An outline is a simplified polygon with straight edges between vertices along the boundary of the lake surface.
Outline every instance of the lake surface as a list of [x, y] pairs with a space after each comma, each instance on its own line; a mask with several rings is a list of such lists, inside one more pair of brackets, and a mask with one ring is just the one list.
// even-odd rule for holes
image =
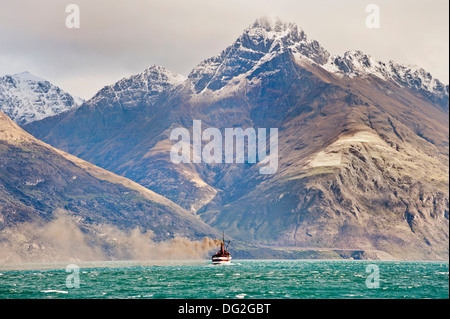
[[327, 261], [297, 260], [236, 260], [230, 265], [211, 265], [210, 261], [125, 262], [113, 262], [79, 263], [66, 269], [67, 264], [46, 264], [0, 265], [0, 298], [144, 298], [163, 299], [167, 298], [212, 299], [242, 299], [255, 298], [296, 299], [317, 298], [321, 299], [338, 298], [387, 298], [392, 299], [409, 298], [449, 298], [449, 262], [396, 262], [374, 261]]

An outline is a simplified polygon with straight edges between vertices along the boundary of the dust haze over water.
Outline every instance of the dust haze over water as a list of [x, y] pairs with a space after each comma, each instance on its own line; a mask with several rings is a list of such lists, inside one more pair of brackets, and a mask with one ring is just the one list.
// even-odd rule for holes
[[22, 223], [13, 228], [4, 229], [0, 233], [0, 263], [46, 262], [85, 261], [132, 260], [181, 260], [202, 259], [208, 256], [210, 252], [218, 247], [220, 241], [206, 237], [202, 240], [195, 241], [182, 237], [177, 237], [164, 241], [155, 241], [152, 231], [142, 231], [138, 228], [125, 231], [111, 225], [90, 225], [91, 229], [84, 229], [71, 217], [58, 210], [57, 217], [48, 223], [36, 222], [28, 222]]

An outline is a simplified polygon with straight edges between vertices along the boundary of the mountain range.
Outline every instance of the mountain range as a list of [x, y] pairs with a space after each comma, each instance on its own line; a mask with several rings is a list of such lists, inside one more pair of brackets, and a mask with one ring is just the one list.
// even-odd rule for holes
[[[79, 107], [72, 107], [54, 116], [22, 124], [24, 129], [46, 143], [150, 189], [176, 205], [202, 225], [224, 231], [237, 240], [279, 249], [289, 247], [293, 249], [351, 249], [377, 252], [373, 258], [428, 259], [448, 259], [449, 88], [423, 69], [379, 61], [359, 51], [349, 51], [341, 56], [333, 56], [315, 40], [310, 40], [296, 24], [259, 19], [251, 25], [228, 47], [217, 56], [204, 60], [185, 77], [156, 66], [107, 86]], [[279, 169], [274, 175], [260, 175], [257, 164], [173, 164], [169, 155], [173, 142], [169, 137], [172, 129], [182, 127], [192, 130], [192, 120], [201, 120], [204, 126], [221, 129], [237, 127], [279, 128]]]

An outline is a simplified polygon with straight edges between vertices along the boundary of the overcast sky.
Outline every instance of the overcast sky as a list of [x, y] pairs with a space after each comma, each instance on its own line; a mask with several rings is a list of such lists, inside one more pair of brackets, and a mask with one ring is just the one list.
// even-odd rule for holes
[[[122, 77], [141, 72], [150, 65], [156, 64], [187, 76], [192, 68], [204, 59], [218, 54], [235, 40], [253, 21], [262, 16], [277, 17], [284, 21], [297, 23], [306, 33], [310, 39], [315, 39], [332, 54], [341, 54], [349, 50], [360, 50], [380, 60], [421, 66], [445, 83], [449, 83], [449, 0], [408, 1], [404, 0], [317, 0], [313, 1], [275, 0], [44, 0], [0, 0], [0, 75], [13, 74], [28, 71], [52, 82], [68, 92], [86, 99], [91, 97], [104, 86], [113, 83]], [[81, 13], [81, 27], [77, 29], [67, 29], [65, 23], [67, 15], [64, 8], [71, 3], [79, 5]], [[366, 27], [366, 6], [373, 3], [380, 7], [380, 29], [370, 29]]]

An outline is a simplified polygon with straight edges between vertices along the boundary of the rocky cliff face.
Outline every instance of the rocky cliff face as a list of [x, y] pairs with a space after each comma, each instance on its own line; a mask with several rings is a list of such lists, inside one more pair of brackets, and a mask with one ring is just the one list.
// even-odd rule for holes
[[[196, 214], [209, 224], [241, 240], [276, 245], [380, 250], [398, 258], [411, 259], [448, 259], [448, 127], [448, 87], [423, 70], [400, 65], [393, 62], [383, 63], [355, 50], [334, 58], [314, 40], [309, 40], [295, 24], [277, 22], [273, 24], [262, 18], [253, 24], [229, 47], [216, 57], [205, 60], [194, 69], [185, 81], [172, 83], [151, 97], [145, 97], [148, 85], [136, 78], [137, 84], [124, 80], [110, 87], [120, 87], [121, 97], [108, 96], [103, 100], [92, 100], [73, 112], [30, 124], [25, 129], [43, 140], [150, 188]], [[229, 128], [234, 127], [279, 128], [279, 169], [274, 175], [260, 175], [257, 164], [175, 164], [170, 161], [170, 148], [175, 143], [169, 140], [171, 129], [178, 127], [192, 128], [192, 120], [202, 120], [203, 127]], [[134, 107], [114, 108], [118, 100]]]
[[2, 111], [17, 123], [23, 125], [61, 113], [78, 106], [84, 102], [81, 98], [74, 97], [47, 81], [33, 75], [27, 72], [0, 77], [0, 111]]

